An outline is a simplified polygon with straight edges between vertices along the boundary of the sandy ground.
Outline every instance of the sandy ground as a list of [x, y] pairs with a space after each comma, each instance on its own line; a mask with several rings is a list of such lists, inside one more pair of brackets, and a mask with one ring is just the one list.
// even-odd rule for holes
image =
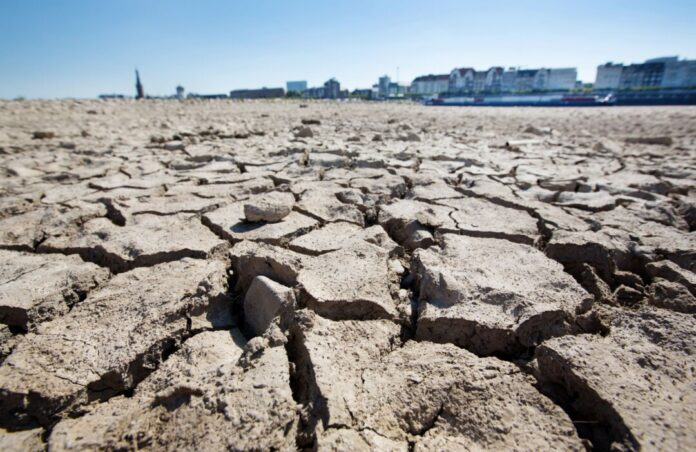
[[93, 450], [97, 449], [210, 450], [471, 450], [494, 449], [539, 450], [628, 449], [693, 450], [696, 446], [696, 190], [696, 107], [522, 108], [444, 108], [382, 103], [175, 101], [0, 101], [0, 450]]

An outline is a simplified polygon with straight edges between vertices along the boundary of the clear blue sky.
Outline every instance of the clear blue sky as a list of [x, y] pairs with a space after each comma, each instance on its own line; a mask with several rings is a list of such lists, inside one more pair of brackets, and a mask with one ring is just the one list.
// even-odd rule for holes
[[578, 67], [580, 79], [593, 82], [596, 65], [607, 61], [638, 62], [647, 58], [668, 55], [696, 58], [696, 0], [671, 1], [613, 0], [460, 1], [454, 0], [325, 0], [321, 1], [265, 0], [231, 1], [197, 0], [0, 0], [0, 98], [29, 97], [93, 97], [101, 93], [133, 93], [133, 70], [137, 66], [148, 94], [171, 94], [178, 83], [191, 92], [208, 93], [263, 86], [283, 86], [286, 80], [303, 79], [315, 86], [334, 76], [347, 88], [371, 86], [382, 73], [395, 77], [398, 66], [400, 81], [409, 81], [421, 74], [449, 72], [453, 67], [470, 66], [481, 70], [493, 65], [533, 67]]

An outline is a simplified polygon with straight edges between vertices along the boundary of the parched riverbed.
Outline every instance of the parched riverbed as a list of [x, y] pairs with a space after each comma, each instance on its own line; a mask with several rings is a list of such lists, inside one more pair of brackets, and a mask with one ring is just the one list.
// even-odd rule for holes
[[0, 101], [0, 450], [27, 450], [475, 450], [696, 449], [696, 107], [523, 108], [438, 108], [402, 103], [259, 101], [142, 101]]

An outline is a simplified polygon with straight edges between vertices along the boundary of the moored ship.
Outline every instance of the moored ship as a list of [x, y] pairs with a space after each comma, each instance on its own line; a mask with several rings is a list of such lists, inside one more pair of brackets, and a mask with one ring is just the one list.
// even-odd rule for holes
[[614, 94], [597, 95], [593, 94], [587, 95], [568, 93], [544, 93], [542, 94], [520, 94], [498, 95], [441, 95], [440, 97], [427, 100], [425, 104], [436, 106], [602, 106], [613, 105], [617, 102]]

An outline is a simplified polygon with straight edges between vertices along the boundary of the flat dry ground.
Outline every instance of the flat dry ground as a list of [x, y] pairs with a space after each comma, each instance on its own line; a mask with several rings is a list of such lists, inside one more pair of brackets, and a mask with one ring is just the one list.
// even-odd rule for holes
[[[696, 236], [696, 107], [522, 108], [442, 108], [393, 103], [274, 101], [14, 101], [0, 103], [0, 415], [1, 450], [185, 449], [295, 449], [363, 450], [460, 449], [581, 450], [586, 446], [684, 450], [696, 449]], [[251, 208], [280, 221], [252, 222], [245, 217]]]

